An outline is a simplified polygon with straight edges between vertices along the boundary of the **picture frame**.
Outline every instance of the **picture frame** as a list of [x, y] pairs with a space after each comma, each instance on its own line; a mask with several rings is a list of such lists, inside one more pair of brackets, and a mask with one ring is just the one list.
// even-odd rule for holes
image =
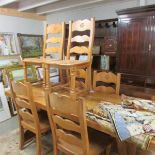
[[93, 46], [92, 53], [94, 55], [99, 55], [100, 53], [101, 47], [99, 46]]
[[0, 91], [1, 89], [0, 94], [0, 122], [4, 121], [10, 118], [11, 118], [10, 110], [9, 107], [6, 96], [5, 97], [5, 92], [4, 87], [2, 82], [0, 82]]
[[103, 70], [109, 70], [110, 68], [110, 57], [106, 55], [102, 55], [101, 58], [100, 68]]
[[[17, 81], [23, 81], [24, 79], [24, 70], [23, 66], [12, 66], [14, 67], [10, 67], [6, 68], [6, 72], [9, 79]], [[38, 81], [37, 73], [36, 70], [35, 66], [28, 66], [27, 69], [28, 75], [28, 79], [30, 82], [34, 82]]]
[[[50, 68], [50, 78], [54, 77], [59, 76], [59, 70], [56, 68]], [[39, 67], [37, 68], [38, 72], [38, 76], [41, 81], [43, 78], [43, 68]]]
[[19, 43], [20, 50], [21, 56], [22, 59], [27, 58], [37, 57], [41, 57], [43, 54], [43, 35], [26, 34], [24, 34], [18, 33], [17, 35]]
[[0, 32], [0, 56], [11, 56], [19, 54], [17, 50], [16, 44], [15, 37], [14, 33], [4, 32]]

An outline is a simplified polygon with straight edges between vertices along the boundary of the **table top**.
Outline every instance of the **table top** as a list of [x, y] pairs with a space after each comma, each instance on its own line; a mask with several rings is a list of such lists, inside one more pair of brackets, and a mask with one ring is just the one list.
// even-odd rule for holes
[[[120, 104], [121, 102], [121, 97], [115, 94], [109, 94], [97, 93], [93, 92], [95, 93], [88, 94], [85, 97], [88, 111], [89, 110], [94, 108], [102, 101], [106, 101], [111, 102], [115, 104]], [[45, 95], [43, 89], [40, 87], [34, 86], [33, 89], [34, 96], [34, 100], [37, 105], [38, 108], [42, 108], [40, 109], [46, 110], [46, 103], [44, 95]], [[105, 127], [100, 125], [100, 124], [94, 121], [90, 120], [88, 120], [88, 126], [97, 130], [108, 134], [114, 137], [116, 137], [116, 133], [113, 131], [112, 130], [110, 131]], [[150, 144], [149, 149], [155, 151], [155, 140], [152, 140]], [[7, 90], [6, 93], [6, 95], [11, 97], [11, 93], [10, 90]], [[109, 125], [108, 123], [107, 125]]]

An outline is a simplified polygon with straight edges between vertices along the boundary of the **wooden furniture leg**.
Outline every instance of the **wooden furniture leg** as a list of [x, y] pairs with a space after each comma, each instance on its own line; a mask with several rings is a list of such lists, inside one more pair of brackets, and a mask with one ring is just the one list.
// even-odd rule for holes
[[117, 146], [119, 155], [127, 155], [127, 147], [125, 142], [121, 142], [121, 141], [117, 139]]
[[90, 65], [87, 69], [87, 88], [90, 92], [92, 89], [92, 83], [91, 78], [92, 80], [91, 75], [91, 67]]
[[38, 132], [38, 134], [36, 134], [36, 155], [41, 155], [42, 154], [41, 151], [41, 136]]
[[45, 77], [46, 81], [45, 79], [46, 83], [45, 81], [46, 85], [46, 88], [49, 88], [50, 86], [50, 70], [49, 72], [50, 66], [49, 65], [45, 65]]
[[76, 75], [76, 70], [77, 72], [76, 68], [72, 68], [71, 71], [70, 76], [71, 74], [71, 84], [70, 82], [71, 93], [73, 93], [74, 95], [75, 91], [75, 87]]
[[23, 65], [24, 71], [24, 81], [27, 82], [28, 82], [27, 73], [27, 65], [24, 61]]
[[42, 65], [43, 71], [43, 87], [46, 87], [46, 71], [45, 64]]
[[23, 150], [24, 144], [24, 129], [21, 125], [20, 127], [20, 150]]

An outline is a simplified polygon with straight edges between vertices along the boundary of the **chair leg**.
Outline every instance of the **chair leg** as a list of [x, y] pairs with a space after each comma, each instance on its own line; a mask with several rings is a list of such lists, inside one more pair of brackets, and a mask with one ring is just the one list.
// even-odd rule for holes
[[36, 155], [41, 155], [42, 154], [41, 151], [42, 151], [41, 146], [41, 135], [40, 134], [36, 134]]
[[22, 150], [24, 146], [24, 129], [21, 125], [20, 130], [20, 134], [19, 132], [20, 136], [20, 147], [19, 145], [20, 149], [21, 150]]
[[58, 151], [59, 152], [56, 146], [54, 144], [54, 148], [53, 152], [54, 150], [54, 155], [58, 155]]
[[112, 144], [110, 144], [106, 147], [105, 154], [106, 155], [110, 155], [112, 146]]

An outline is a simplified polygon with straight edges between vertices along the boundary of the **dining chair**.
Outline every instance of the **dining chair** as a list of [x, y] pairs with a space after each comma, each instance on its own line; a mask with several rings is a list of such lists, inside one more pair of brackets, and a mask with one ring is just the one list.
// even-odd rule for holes
[[111, 144], [112, 140], [111, 136], [105, 135], [100, 133], [95, 130], [90, 130], [90, 133], [87, 128], [86, 113], [86, 107], [84, 99], [82, 98], [77, 99], [73, 98], [69, 95], [65, 95], [62, 93], [54, 92], [49, 94], [47, 90], [45, 94], [47, 106], [48, 115], [51, 127], [53, 140], [54, 150], [54, 155], [58, 155], [59, 151], [60, 151], [66, 154], [79, 155], [99, 155], [103, 152], [105, 152], [106, 148]]
[[121, 76], [120, 73], [117, 73], [117, 75], [111, 72], [102, 71], [100, 72], [94, 71], [93, 78], [93, 90], [106, 93], [113, 93], [119, 95], [120, 87], [120, 80]]
[[72, 21], [69, 22], [69, 33], [67, 49], [67, 60], [70, 60], [72, 55], [74, 55], [76, 59], [77, 59], [81, 58], [81, 62], [83, 60], [86, 60], [90, 62], [89, 68], [88, 66], [87, 69], [87, 87], [90, 88], [91, 86], [91, 73], [92, 55], [92, 49], [94, 40], [95, 22], [95, 18], [91, 18], [90, 20], [86, 19], [82, 20]]
[[[46, 85], [46, 79], [50, 77], [47, 77], [45, 70], [46, 64], [45, 66], [44, 62], [47, 58], [47, 56], [50, 56], [52, 62], [52, 59], [55, 59], [62, 60], [64, 56], [63, 51], [64, 53], [64, 46], [65, 28], [65, 24], [63, 21], [62, 23], [48, 24], [45, 26], [44, 35], [43, 55], [43, 58], [27, 58], [23, 59], [23, 63], [25, 70], [25, 79], [27, 82], [27, 71], [26, 69], [28, 64], [40, 65], [44, 68], [43, 79], [44, 84]], [[62, 80], [62, 71], [60, 71], [60, 80]], [[48, 72], [50, 72], [49, 70]]]
[[17, 112], [19, 121], [20, 135], [20, 149], [22, 150], [27, 143], [32, 139], [28, 139], [27, 136], [28, 135], [27, 133], [29, 130], [31, 134], [33, 133], [36, 137], [36, 155], [41, 155], [42, 153], [41, 145], [42, 147], [41, 140], [41, 136], [45, 133], [49, 131], [50, 131], [50, 127], [48, 119], [43, 113], [39, 113], [37, 110], [35, 103], [33, 101], [32, 87], [30, 83], [25, 83], [13, 81], [11, 81], [12, 89], [13, 90], [12, 94], [14, 99]]

